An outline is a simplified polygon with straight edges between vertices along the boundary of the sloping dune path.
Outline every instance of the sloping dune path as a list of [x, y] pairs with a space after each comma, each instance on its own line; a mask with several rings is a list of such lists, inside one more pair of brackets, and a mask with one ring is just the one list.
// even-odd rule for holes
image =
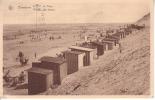
[[98, 95], [102, 94], [103, 95], [149, 95], [150, 93], [150, 43], [149, 39], [150, 37], [149, 28], [148, 30], [147, 28], [139, 31], [134, 31], [133, 34], [132, 34], [121, 40], [122, 45], [123, 49], [123, 51], [120, 55], [118, 48], [106, 53], [92, 64], [92, 65], [80, 70], [77, 72], [66, 77], [58, 88], [50, 90], [42, 94], [50, 94], [56, 95], [54, 94], [63, 95], [69, 94], [68, 95], [72, 94], [79, 95], [77, 94], [84, 95], [92, 95], [90, 94]]

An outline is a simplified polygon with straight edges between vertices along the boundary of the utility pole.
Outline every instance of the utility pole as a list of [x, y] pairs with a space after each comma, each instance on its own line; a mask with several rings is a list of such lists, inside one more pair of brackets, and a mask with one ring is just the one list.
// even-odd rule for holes
[[38, 14], [37, 13], [39, 9], [39, 4], [37, 4], [33, 5], [33, 6], [35, 13], [36, 25], [35, 24], [36, 28], [35, 30], [37, 34], [38, 27], [37, 23], [38, 25], [38, 16], [37, 18]]

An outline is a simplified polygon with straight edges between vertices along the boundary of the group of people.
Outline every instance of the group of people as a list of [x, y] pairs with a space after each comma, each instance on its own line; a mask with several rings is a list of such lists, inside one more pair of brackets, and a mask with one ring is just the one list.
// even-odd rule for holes
[[[3, 74], [4, 72], [3, 79], [4, 81], [10, 85], [8, 86], [12, 86], [10, 87], [14, 86], [18, 85], [17, 84], [25, 82], [25, 76], [26, 76], [24, 72], [25, 71], [21, 71], [21, 73], [17, 76], [11, 76], [11, 70], [7, 70], [6, 73], [4, 68], [3, 70]], [[24, 56], [23, 52], [19, 51], [18, 56], [16, 59], [18, 61], [19, 59], [19, 63], [20, 62], [22, 66], [27, 64], [28, 63], [28, 59], [25, 57]]]
[[25, 78], [26, 76], [23, 70], [19, 75], [20, 76], [12, 77], [10, 74], [10, 70], [9, 70], [4, 74], [3, 79], [4, 81], [10, 85], [8, 86], [14, 87], [12, 86], [17, 86], [17, 84], [24, 83], [25, 82]]

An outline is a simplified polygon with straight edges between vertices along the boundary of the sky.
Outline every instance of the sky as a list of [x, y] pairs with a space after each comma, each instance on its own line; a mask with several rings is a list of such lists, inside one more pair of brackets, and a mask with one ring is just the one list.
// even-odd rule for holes
[[[150, 4], [149, 0], [3, 0], [2, 3], [3, 19], [3, 23], [6, 24], [32, 24], [39, 23], [53, 24], [58, 23], [118, 23], [135, 22], [146, 14], [150, 12]], [[19, 9], [18, 5], [19, 6], [27, 7], [31, 7], [36, 4], [45, 5], [50, 5], [54, 11], [45, 11], [40, 12], [38, 11], [36, 16], [36, 12], [32, 9]], [[43, 13], [43, 16], [41, 16], [41, 13]]]

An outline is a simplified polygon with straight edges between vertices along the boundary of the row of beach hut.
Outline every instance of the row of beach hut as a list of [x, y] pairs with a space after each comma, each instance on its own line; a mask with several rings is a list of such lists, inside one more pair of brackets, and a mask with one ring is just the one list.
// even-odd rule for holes
[[107, 35], [106, 37], [100, 37], [95, 41], [94, 41], [83, 43], [79, 45], [74, 45], [70, 47], [69, 48], [67, 51], [61, 52], [63, 53], [63, 57], [53, 57], [45, 56], [41, 58], [40, 58], [38, 62], [33, 62], [32, 64], [32, 68], [28, 69], [28, 94], [31, 95], [37, 94], [43, 92], [47, 90], [53, 85], [60, 85], [62, 81], [67, 75], [72, 74], [76, 72], [83, 67], [91, 65], [94, 59], [98, 58], [100, 56], [104, 55], [105, 51], [110, 50], [111, 50], [118, 44], [120, 39], [124, 38], [132, 32], [130, 31], [119, 31], [111, 35]]

